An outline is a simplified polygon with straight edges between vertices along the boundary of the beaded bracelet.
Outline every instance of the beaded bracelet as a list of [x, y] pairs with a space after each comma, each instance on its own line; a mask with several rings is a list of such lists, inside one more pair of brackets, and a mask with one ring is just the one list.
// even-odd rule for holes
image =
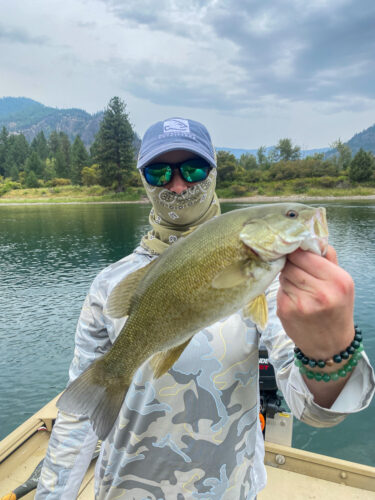
[[300, 373], [310, 379], [314, 379], [318, 381], [322, 381], [326, 382], [338, 380], [340, 377], [344, 378], [349, 374], [358, 363], [359, 360], [362, 356], [361, 352], [363, 349], [362, 345], [352, 356], [350, 360], [343, 366], [335, 372], [328, 373], [308, 370], [306, 366], [304, 366], [300, 360], [295, 360], [295, 363], [299, 368]]
[[349, 358], [357, 350], [362, 346], [362, 331], [355, 324], [355, 334], [354, 339], [351, 343], [346, 349], [338, 354], [336, 354], [326, 361], [322, 360], [317, 360], [308, 358], [298, 347], [294, 347], [295, 358], [301, 361], [303, 365], [308, 365], [312, 368], [318, 367], [323, 369], [326, 365], [331, 366], [335, 363], [340, 363], [344, 360]]
[[[314, 379], [318, 381], [324, 380], [323, 381], [328, 382], [331, 380], [337, 380], [341, 377], [346, 377], [349, 372], [358, 364], [358, 360], [362, 357], [361, 352], [363, 351], [362, 336], [361, 330], [355, 324], [355, 335], [353, 340], [346, 350], [342, 351], [326, 361], [310, 359], [297, 347], [294, 348], [295, 364], [301, 373], [306, 375], [310, 379]], [[308, 370], [308, 367], [314, 368], [317, 367], [324, 368], [326, 365], [331, 366], [335, 363], [340, 363], [346, 359], [350, 360], [336, 372], [327, 373]]]

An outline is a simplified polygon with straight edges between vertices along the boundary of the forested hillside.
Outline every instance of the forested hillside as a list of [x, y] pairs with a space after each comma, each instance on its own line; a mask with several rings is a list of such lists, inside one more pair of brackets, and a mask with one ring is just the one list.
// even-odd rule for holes
[[0, 128], [4, 127], [11, 133], [22, 133], [28, 142], [31, 142], [42, 130], [47, 139], [52, 131], [62, 132], [67, 135], [70, 141], [73, 141], [78, 134], [87, 148], [92, 144], [99, 129], [100, 123], [103, 117], [103, 111], [92, 115], [80, 109], [61, 109], [44, 106], [43, 104], [27, 98], [21, 98], [5, 97], [0, 100]]
[[[136, 168], [136, 160], [140, 141], [129, 121], [125, 103], [115, 96], [110, 101], [103, 115], [91, 146], [87, 148], [79, 134], [72, 137], [60, 129], [52, 130], [48, 136], [42, 130], [37, 133], [30, 143], [23, 133], [13, 133], [4, 126], [0, 131], [0, 197], [12, 190], [27, 188], [54, 189], [69, 186], [97, 187], [96, 192], [129, 193], [133, 191], [140, 195], [143, 191], [142, 183]], [[375, 186], [375, 162], [373, 153], [361, 149], [353, 156], [349, 146], [338, 140], [333, 144], [338, 153], [327, 158], [323, 152], [304, 157], [299, 146], [293, 144], [291, 138], [281, 138], [273, 148], [259, 147], [255, 154], [244, 153], [238, 159], [230, 151], [217, 151], [217, 186], [219, 195], [223, 197], [244, 196], [264, 194], [280, 195], [294, 193], [304, 193], [319, 189], [353, 189], [359, 185], [370, 188]], [[13, 116], [23, 117], [27, 123], [27, 105], [42, 116], [46, 110], [33, 101], [26, 100], [23, 106], [16, 106], [15, 102], [7, 101], [8, 112]]]

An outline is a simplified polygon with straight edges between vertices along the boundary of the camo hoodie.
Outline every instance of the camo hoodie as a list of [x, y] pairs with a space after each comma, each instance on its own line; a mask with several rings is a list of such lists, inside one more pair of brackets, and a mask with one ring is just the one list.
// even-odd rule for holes
[[[135, 376], [113, 429], [102, 445], [95, 472], [95, 500], [127, 499], [132, 500], [252, 500], [266, 484], [266, 472], [263, 464], [264, 445], [259, 423], [258, 345], [260, 337], [267, 348], [276, 373], [278, 385], [294, 415], [308, 424], [319, 427], [330, 427], [342, 421], [348, 413], [368, 407], [374, 392], [374, 375], [365, 353], [332, 409], [324, 409], [314, 403], [313, 398], [293, 362], [293, 344], [286, 335], [276, 315], [277, 279], [267, 291], [269, 323], [263, 332], [239, 312], [197, 333], [170, 371], [158, 380], [153, 380], [147, 361], [140, 367]], [[76, 496], [98, 440], [87, 418], [60, 413], [54, 425], [35, 500], [73, 500]], [[108, 351], [122, 329], [124, 319], [111, 319], [103, 314], [105, 303], [111, 291], [126, 275], [147, 264], [153, 257], [139, 246], [134, 253], [103, 270], [94, 281], [84, 303], [77, 328], [74, 358], [70, 368], [70, 382], [76, 378], [96, 359]]]

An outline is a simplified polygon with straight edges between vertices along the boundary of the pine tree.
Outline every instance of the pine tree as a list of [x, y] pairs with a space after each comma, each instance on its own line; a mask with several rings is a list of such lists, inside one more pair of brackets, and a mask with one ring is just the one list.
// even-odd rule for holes
[[64, 162], [64, 166], [63, 175], [58, 175], [61, 177], [67, 178], [71, 178], [71, 145], [68, 136], [64, 132], [60, 132], [59, 135], [59, 140], [60, 142], [59, 147], [59, 151], [61, 154]]
[[26, 161], [30, 154], [30, 147], [24, 135], [22, 133], [17, 135], [13, 135], [9, 137], [9, 142], [10, 156], [14, 165], [16, 165], [19, 170], [23, 170], [25, 165]]
[[[27, 173], [33, 172], [37, 178], [41, 179], [43, 177], [44, 169], [44, 165], [38, 155], [35, 151], [33, 151], [27, 160], [26, 163], [25, 169]], [[36, 187], [34, 186], [29, 186], [32, 187]]]
[[52, 131], [49, 137], [48, 142], [48, 147], [50, 152], [50, 156], [53, 157], [55, 157], [59, 149], [60, 144], [59, 135], [56, 131]]
[[8, 140], [9, 135], [7, 129], [3, 127], [0, 134], [0, 176], [4, 176], [5, 174], [7, 161], [8, 151]]
[[39, 185], [37, 177], [34, 171], [32, 170], [30, 170], [27, 174], [25, 179], [25, 183], [26, 187], [31, 188], [35, 188], [39, 187]]
[[32, 141], [30, 146], [33, 151], [35, 151], [42, 160], [46, 160], [49, 154], [49, 149], [48, 144], [43, 131], [42, 131], [37, 134], [37, 135]]
[[89, 155], [79, 135], [77, 135], [72, 146], [71, 153], [71, 177], [73, 184], [82, 184], [82, 171], [83, 167], [87, 166], [89, 161]]
[[374, 172], [375, 168], [375, 162], [374, 157], [371, 152], [365, 151], [361, 148], [356, 154], [353, 159], [350, 166], [349, 171], [349, 177], [352, 181], [361, 182], [368, 181], [372, 176]]
[[134, 132], [128, 119], [128, 115], [125, 110], [125, 103], [118, 97], [113, 97], [110, 101], [106, 110], [98, 133], [91, 150], [95, 161], [100, 165], [102, 184], [108, 186], [115, 185], [117, 191], [123, 191], [127, 183], [127, 179], [131, 177], [131, 173], [135, 167], [135, 159], [133, 145]]

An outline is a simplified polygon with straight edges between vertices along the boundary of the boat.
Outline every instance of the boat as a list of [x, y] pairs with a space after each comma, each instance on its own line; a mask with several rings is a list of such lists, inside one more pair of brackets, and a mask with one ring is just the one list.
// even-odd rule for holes
[[[265, 434], [265, 463], [268, 476], [268, 485], [258, 496], [258, 500], [299, 500], [303, 499], [346, 500], [375, 500], [375, 467], [368, 466], [300, 450], [281, 443], [287, 434], [286, 430], [290, 424], [289, 415], [280, 411], [277, 417], [269, 426], [271, 438]], [[39, 466], [45, 455], [51, 430], [57, 415], [56, 402], [59, 396], [57, 396], [0, 442], [0, 500], [15, 500], [20, 497], [29, 500], [34, 499]], [[94, 481], [95, 457], [89, 467], [83, 481], [77, 499], [82, 500], [92, 500], [94, 496]], [[273, 438], [274, 442], [267, 440]]]

